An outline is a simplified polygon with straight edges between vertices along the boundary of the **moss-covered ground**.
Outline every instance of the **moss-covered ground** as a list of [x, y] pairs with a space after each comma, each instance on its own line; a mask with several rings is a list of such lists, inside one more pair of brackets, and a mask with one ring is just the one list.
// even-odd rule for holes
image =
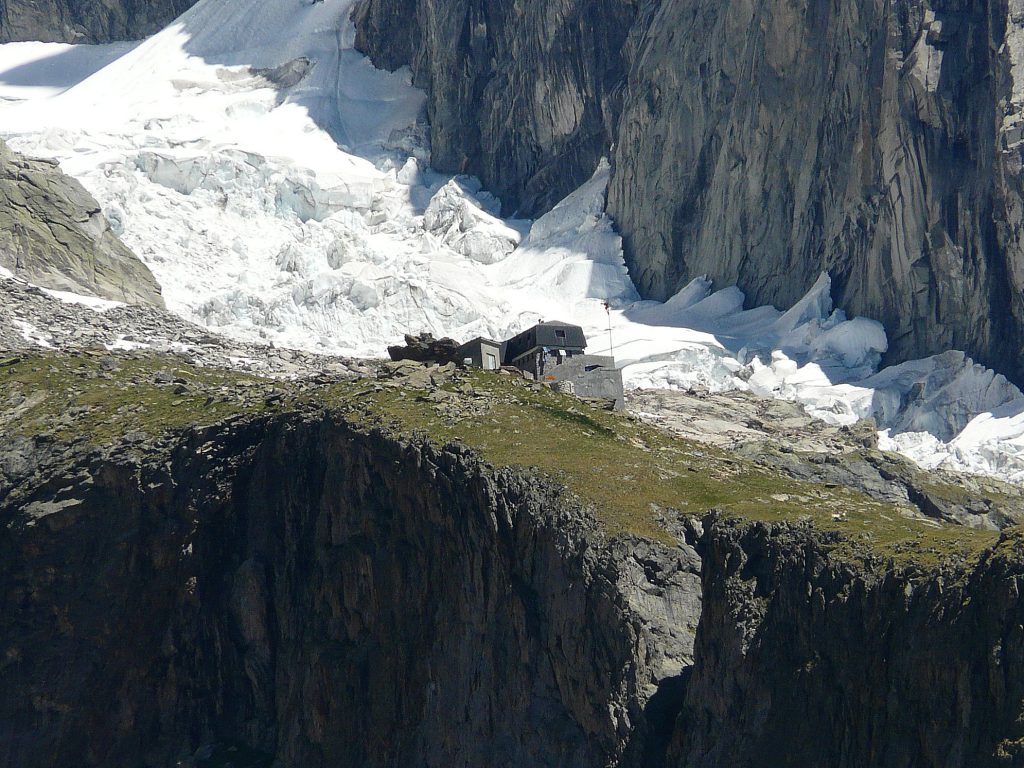
[[[328, 397], [361, 407], [370, 418], [404, 431], [418, 431], [439, 442], [459, 441], [475, 449], [494, 465], [534, 467], [562, 482], [592, 508], [611, 534], [628, 533], [662, 539], [666, 534], [658, 518], [669, 508], [700, 516], [713, 508], [727, 515], [762, 521], [809, 520], [819, 529], [845, 534], [836, 554], [858, 557], [867, 553], [928, 566], [952, 558], [971, 558], [996, 541], [997, 534], [921, 519], [907, 510], [881, 503], [848, 488], [800, 482], [719, 449], [674, 437], [652, 426], [586, 404], [545, 388], [535, 389], [526, 383], [482, 372], [469, 373], [471, 387], [487, 405], [484, 411], [460, 415], [458, 407], [448, 408], [398, 388], [375, 388], [371, 383], [333, 389]], [[459, 385], [444, 386], [455, 394]]]
[[351, 422], [419, 435], [439, 444], [458, 441], [472, 448], [492, 465], [534, 468], [558, 481], [589, 506], [611, 535], [632, 534], [664, 540], [670, 537], [661, 522], [669, 509], [700, 516], [712, 508], [726, 515], [761, 521], [807, 520], [823, 531], [837, 531], [836, 557], [879, 556], [928, 568], [950, 559], [972, 559], [996, 541], [997, 534], [927, 520], [848, 488], [797, 481], [720, 449], [674, 437], [654, 427], [512, 377], [477, 371], [439, 381], [436, 387], [397, 378], [387, 380], [363, 379], [317, 384], [281, 384], [233, 372], [196, 368], [166, 357], [117, 357], [115, 366], [105, 354], [70, 356], [40, 354], [0, 361], [0, 434], [50, 434], [55, 440], [85, 440], [102, 445], [133, 431], [151, 435], [192, 426], [211, 424], [238, 414], [286, 413], [293, 409], [325, 408], [340, 410]]
[[[49, 434], [56, 441], [83, 439], [98, 445], [112, 442], [134, 431], [153, 437], [167, 431], [198, 425], [215, 423], [235, 414], [266, 409], [265, 401], [246, 397], [249, 388], [256, 392], [262, 384], [260, 380], [236, 372], [198, 368], [174, 359], [155, 356], [111, 356], [98, 352], [78, 355], [37, 354], [0, 360], [0, 434], [29, 435]], [[157, 376], [167, 379], [167, 383], [157, 383]], [[105, 361], [115, 361], [107, 371]]]

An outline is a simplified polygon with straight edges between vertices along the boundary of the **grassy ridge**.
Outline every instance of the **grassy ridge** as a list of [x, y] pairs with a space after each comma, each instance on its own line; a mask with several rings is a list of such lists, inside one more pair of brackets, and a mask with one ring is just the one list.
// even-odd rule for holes
[[512, 377], [475, 371], [444, 377], [433, 386], [428, 379], [356, 380], [325, 384], [272, 382], [236, 372], [196, 368], [178, 360], [153, 356], [111, 357], [96, 353], [76, 356], [40, 354], [0, 362], [0, 433], [28, 436], [45, 432], [60, 441], [85, 440], [101, 446], [134, 432], [154, 436], [170, 430], [216, 423], [234, 415], [279, 413], [314, 408], [337, 409], [356, 424], [383, 426], [404, 434], [418, 434], [439, 444], [458, 441], [478, 451], [485, 460], [497, 466], [533, 467], [555, 478], [587, 504], [611, 535], [632, 534], [663, 540], [671, 538], [659, 520], [670, 508], [698, 516], [714, 508], [728, 515], [763, 521], [808, 520], [822, 530], [842, 533], [834, 555], [855, 558], [872, 555], [928, 567], [950, 559], [973, 558], [997, 540], [998, 534], [924, 520], [899, 507], [882, 503], [847, 488], [797, 481], [723, 450], [671, 436], [661, 430]]
[[[851, 489], [797, 481], [716, 448], [678, 438], [627, 417], [594, 408], [544, 388], [537, 390], [505, 377], [475, 371], [469, 374], [472, 389], [481, 395], [482, 409], [450, 409], [399, 389], [365, 386], [352, 390], [334, 389], [330, 398], [361, 408], [369, 417], [404, 431], [419, 431], [438, 442], [459, 441], [477, 450], [494, 465], [535, 467], [556, 478], [592, 507], [611, 534], [630, 533], [657, 539], [667, 535], [658, 520], [661, 510], [674, 509], [700, 515], [714, 508], [728, 515], [763, 521], [810, 520], [820, 529], [840, 532], [846, 537], [836, 554], [855, 556], [868, 553], [927, 566], [952, 558], [972, 558], [999, 538], [995, 532], [974, 530], [909, 516], [909, 510], [879, 502]], [[443, 387], [455, 395], [457, 384]]]
[[[173, 359], [154, 356], [114, 357], [97, 352], [78, 355], [39, 354], [0, 361], [0, 399], [5, 405], [0, 411], [0, 432], [22, 436], [46, 434], [59, 441], [84, 439], [98, 446], [113, 442], [133, 431], [150, 436], [195, 425], [215, 423], [233, 415], [265, 409], [264, 401], [246, 397], [247, 390], [258, 391], [262, 381], [238, 372], [198, 368]], [[157, 376], [169, 379], [168, 383], [157, 383]]]

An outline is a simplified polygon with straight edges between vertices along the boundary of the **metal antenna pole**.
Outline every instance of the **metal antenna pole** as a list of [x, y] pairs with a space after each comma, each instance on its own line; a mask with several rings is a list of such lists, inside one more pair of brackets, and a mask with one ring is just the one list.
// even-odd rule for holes
[[613, 367], [614, 365], [614, 352], [612, 332], [612, 322], [610, 312], [610, 305], [608, 301], [604, 301], [604, 305], [608, 319], [609, 350], [611, 356], [613, 361]]

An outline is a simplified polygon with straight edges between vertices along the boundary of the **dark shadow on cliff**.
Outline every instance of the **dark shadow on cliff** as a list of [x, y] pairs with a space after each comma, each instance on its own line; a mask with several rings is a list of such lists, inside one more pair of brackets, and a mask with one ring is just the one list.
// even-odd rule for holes
[[274, 762], [274, 756], [254, 749], [244, 744], [238, 743], [229, 743], [201, 748], [194, 757], [197, 768], [271, 768]]
[[683, 708], [687, 689], [692, 675], [692, 667], [687, 667], [677, 676], [663, 679], [658, 685], [656, 692], [651, 696], [643, 710], [643, 726], [634, 733], [624, 752], [622, 765], [630, 765], [645, 768], [665, 768], [668, 750], [672, 741], [678, 717]]

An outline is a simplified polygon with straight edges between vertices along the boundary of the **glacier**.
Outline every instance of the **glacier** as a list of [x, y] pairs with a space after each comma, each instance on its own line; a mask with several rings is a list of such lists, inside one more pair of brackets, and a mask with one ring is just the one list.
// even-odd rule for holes
[[[624, 266], [621, 241], [604, 210], [609, 168], [602, 161], [592, 179], [536, 221], [502, 219], [498, 201], [474, 179], [431, 170], [423, 93], [412, 86], [409, 71], [382, 72], [353, 48], [352, 0], [203, 0], [166, 29], [138, 45], [92, 46], [21, 43], [0, 46], [0, 134], [20, 152], [56, 159], [96, 197], [115, 230], [155, 273], [171, 311], [233, 338], [332, 354], [378, 357], [407, 331], [459, 337], [507, 337], [544, 318], [582, 324], [595, 354], [614, 353], [630, 388], [738, 389], [798, 402], [816, 417], [837, 425], [875, 418], [883, 447], [901, 452], [924, 466], [989, 474], [1005, 480], [1024, 482], [1024, 397], [1013, 384], [956, 351], [879, 370], [887, 342], [883, 326], [869, 318], [850, 318], [832, 306], [829, 277], [824, 274], [804, 298], [785, 312], [772, 307], [746, 308], [743, 292], [698, 278], [665, 303], [641, 300]], [[25, 329], [26, 337], [46, 341], [36, 329]]]

